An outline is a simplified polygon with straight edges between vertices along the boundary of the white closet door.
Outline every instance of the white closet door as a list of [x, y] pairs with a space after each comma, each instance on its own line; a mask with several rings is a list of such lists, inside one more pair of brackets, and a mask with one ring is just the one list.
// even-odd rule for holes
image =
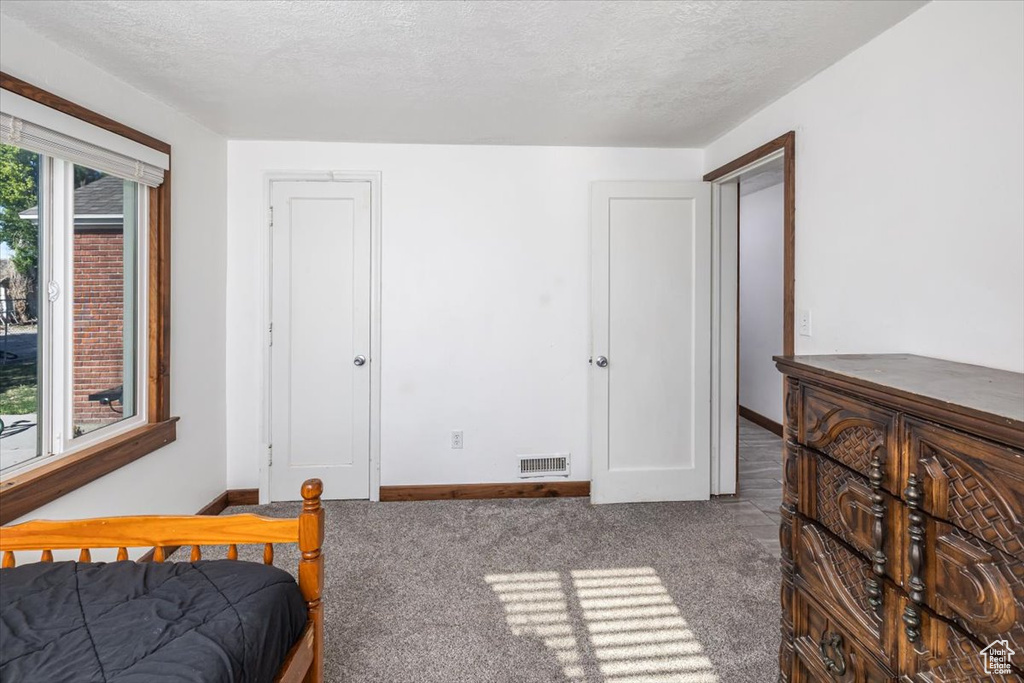
[[710, 337], [711, 256], [710, 185], [702, 182], [600, 182], [592, 187], [592, 330], [591, 409], [593, 474], [592, 501], [599, 503], [708, 499], [710, 492]]
[[324, 481], [325, 499], [364, 499], [369, 498], [371, 230], [370, 182], [293, 181], [272, 183], [272, 227], [271, 457], [270, 498], [274, 501], [300, 499], [300, 486], [306, 478], [318, 477]]

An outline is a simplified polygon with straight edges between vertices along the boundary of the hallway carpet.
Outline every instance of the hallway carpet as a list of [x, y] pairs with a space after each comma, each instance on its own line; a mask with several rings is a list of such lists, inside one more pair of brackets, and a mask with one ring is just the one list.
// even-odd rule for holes
[[[708, 502], [591, 506], [587, 498], [399, 503], [327, 502], [325, 625], [327, 681], [342, 683], [576, 683], [763, 683], [776, 680], [779, 636], [779, 561], [743, 528], [724, 503]], [[300, 504], [278, 503], [266, 506], [229, 508], [226, 514], [250, 511], [272, 516], [295, 516]], [[294, 546], [277, 546], [275, 565], [294, 571], [299, 556]], [[259, 561], [261, 548], [240, 548], [240, 558]]]

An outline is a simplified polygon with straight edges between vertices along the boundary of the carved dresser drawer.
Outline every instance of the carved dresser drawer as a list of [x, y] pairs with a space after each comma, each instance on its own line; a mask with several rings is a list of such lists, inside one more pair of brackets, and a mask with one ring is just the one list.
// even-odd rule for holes
[[[924, 525], [926, 541], [921, 576], [925, 589], [925, 604], [938, 614], [955, 622], [986, 643], [1005, 639], [1013, 650], [1024, 653], [1024, 563], [1013, 557], [945, 522], [926, 517]], [[1024, 666], [1024, 657], [1017, 661]]]
[[[982, 653], [985, 647], [954, 626], [931, 614], [929, 610], [923, 610], [920, 614], [920, 635], [914, 644], [904, 636], [900, 644], [902, 680], [925, 683], [990, 683], [996, 681], [1003, 683], [1024, 683], [1024, 678], [1019, 671], [1013, 670], [1004, 674], [995, 674], [985, 671], [985, 660]], [[907, 598], [901, 597], [904, 609], [911, 608], [911, 603]]]
[[[782, 558], [780, 681], [866, 681], [939, 682], [1024, 681], [1024, 375], [908, 355], [776, 357], [785, 376], [784, 475], [780, 531]], [[987, 672], [991, 657], [1006, 670]]]
[[828, 456], [865, 476], [870, 476], [873, 459], [877, 457], [882, 467], [882, 487], [893, 492], [898, 491], [899, 475], [897, 424], [895, 412], [837, 392], [813, 385], [803, 385], [800, 403], [798, 442]]
[[878, 579], [867, 561], [819, 526], [798, 517], [793, 523], [793, 554], [796, 559], [794, 583], [797, 590], [813, 597], [825, 610], [864, 651], [869, 652], [882, 663], [895, 670], [898, 659], [899, 614], [895, 590], [892, 584]]
[[830, 613], [818, 606], [816, 602], [802, 591], [798, 590], [794, 602], [795, 628], [794, 633], [795, 663], [793, 680], [802, 682], [837, 681], [844, 683], [883, 683], [897, 680], [895, 674], [877, 660]]
[[861, 553], [873, 563], [877, 563], [882, 574], [900, 583], [903, 566], [889, 559], [897, 557], [901, 537], [897, 532], [901, 527], [900, 516], [904, 513], [900, 501], [880, 488], [876, 469], [874, 484], [868, 479], [828, 458], [804, 449], [800, 449], [799, 490], [804, 494], [799, 498], [798, 511], [823, 526], [844, 542]]
[[908, 416], [903, 421], [903, 433], [907, 462], [901, 488], [905, 490], [913, 477], [922, 488], [921, 510], [946, 521], [1024, 561], [1024, 452], [964, 434]]

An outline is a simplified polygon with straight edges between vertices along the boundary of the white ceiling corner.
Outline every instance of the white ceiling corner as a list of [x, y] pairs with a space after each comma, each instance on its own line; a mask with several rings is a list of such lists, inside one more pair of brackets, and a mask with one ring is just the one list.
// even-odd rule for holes
[[84, 2], [3, 0], [0, 15], [19, 21], [123, 80], [231, 138], [436, 143], [700, 147], [918, 9], [924, 1], [860, 2], [855, 0], [738, 2], [563, 2], [559, 0], [466, 2], [208, 2], [99, 0]]

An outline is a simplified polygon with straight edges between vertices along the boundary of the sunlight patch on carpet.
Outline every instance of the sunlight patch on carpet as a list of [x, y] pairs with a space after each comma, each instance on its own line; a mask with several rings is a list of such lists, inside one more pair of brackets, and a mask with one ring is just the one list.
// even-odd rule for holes
[[526, 572], [488, 575], [484, 577], [503, 607], [507, 623], [513, 636], [534, 638], [542, 642], [562, 668], [566, 680], [572, 683], [719, 683], [714, 667], [655, 570], [651, 566], [563, 571]]

